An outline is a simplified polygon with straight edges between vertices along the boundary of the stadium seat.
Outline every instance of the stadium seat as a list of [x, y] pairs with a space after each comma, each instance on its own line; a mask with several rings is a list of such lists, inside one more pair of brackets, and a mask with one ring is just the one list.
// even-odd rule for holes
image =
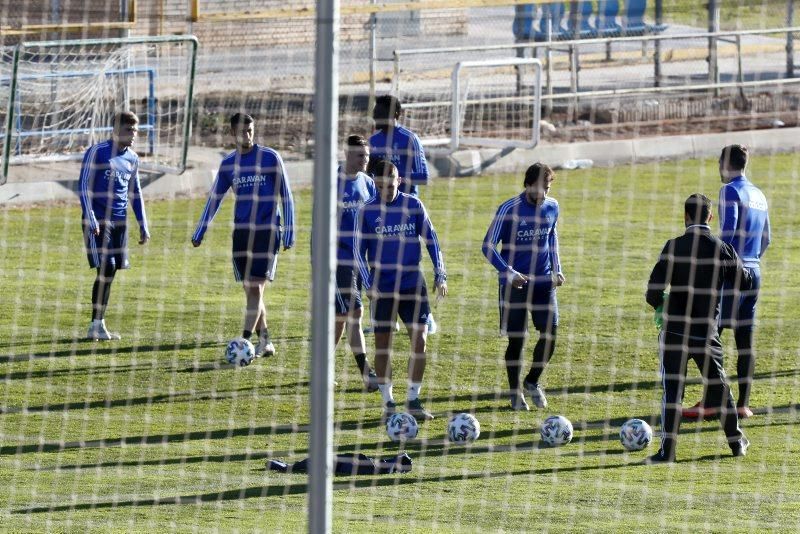
[[578, 1], [577, 17], [575, 17], [571, 10], [568, 19], [568, 30], [571, 36], [574, 35], [573, 20], [577, 19], [578, 23], [578, 38], [589, 38], [596, 37], [598, 34], [596, 28], [591, 25], [590, 20], [593, 13], [592, 1]]
[[624, 27], [623, 31], [624, 35], [642, 35], [663, 32], [667, 26], [663, 24], [653, 25], [644, 23], [644, 17], [647, 5], [647, 0], [627, 0], [624, 21]]
[[619, 0], [599, 0], [598, 9], [595, 26], [599, 35], [603, 37], [616, 36], [622, 35], [622, 28], [617, 22], [617, 16], [619, 13]]
[[515, 15], [512, 26], [512, 30], [516, 41], [527, 41], [531, 40], [533, 31], [533, 23], [536, 16], [536, 6], [532, 4], [521, 4], [515, 6]]
[[569, 31], [560, 24], [563, 19], [565, 14], [565, 6], [563, 2], [556, 2], [547, 4], [542, 7], [542, 16], [539, 22], [539, 30], [533, 35], [536, 41], [547, 41], [547, 25], [548, 19], [551, 23], [552, 40], [561, 40], [568, 39], [572, 36]]

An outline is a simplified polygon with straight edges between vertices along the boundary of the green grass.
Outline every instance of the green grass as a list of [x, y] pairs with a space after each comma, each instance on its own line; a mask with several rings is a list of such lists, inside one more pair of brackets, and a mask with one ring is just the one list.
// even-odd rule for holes
[[[334, 532], [365, 532], [397, 527], [405, 532], [643, 530], [797, 530], [800, 526], [800, 429], [796, 402], [800, 394], [800, 348], [794, 324], [800, 312], [798, 154], [756, 158], [751, 173], [770, 199], [774, 242], [767, 255], [757, 334], [758, 359], [752, 403], [758, 414], [742, 424], [753, 445], [747, 458], [732, 459], [716, 422], [683, 425], [676, 466], [645, 467], [639, 463], [650, 452], [624, 453], [615, 436], [627, 417], [644, 417], [657, 429], [660, 397], [655, 329], [643, 297], [647, 276], [665, 240], [682, 231], [682, 201], [697, 190], [716, 198], [719, 183], [714, 161], [690, 161], [560, 173], [551, 193], [561, 204], [561, 253], [568, 284], [559, 290], [561, 325], [555, 356], [544, 377], [551, 408], [519, 415], [505, 409], [504, 339], [497, 337], [496, 278], [480, 252], [480, 242], [498, 204], [520, 190], [520, 176], [438, 180], [422, 192], [443, 244], [452, 296], [435, 310], [442, 332], [432, 338], [423, 396], [437, 416], [406, 449], [415, 461], [412, 474], [335, 479]], [[278, 279], [265, 297], [278, 354], [239, 371], [220, 364], [224, 341], [239, 334], [244, 296], [232, 277], [229, 261], [229, 199], [201, 249], [188, 243], [203, 200], [149, 202], [153, 241], [145, 248], [132, 244], [132, 267], [115, 281], [107, 322], [125, 337], [118, 343], [81, 342], [88, 320], [92, 272], [86, 268], [75, 205], [0, 210], [0, 524], [3, 531], [299, 531], [306, 528], [306, 477], [264, 471], [265, 458], [302, 459], [308, 450], [308, 365], [310, 191], [297, 192], [300, 237], [297, 248], [281, 256]], [[383, 455], [397, 452], [379, 423], [379, 397], [361, 392], [351, 355], [341, 347], [336, 355], [335, 441], [338, 451]], [[450, 446], [443, 441], [448, 413], [474, 411], [482, 425], [482, 437], [471, 447]], [[540, 448], [537, 427], [552, 412], [570, 417], [576, 429], [574, 442], [559, 449]], [[406, 340], [396, 341], [395, 377], [399, 400], [404, 399]], [[692, 369], [687, 403], [699, 398], [697, 372]], [[735, 370], [735, 357], [727, 346], [728, 369]]]

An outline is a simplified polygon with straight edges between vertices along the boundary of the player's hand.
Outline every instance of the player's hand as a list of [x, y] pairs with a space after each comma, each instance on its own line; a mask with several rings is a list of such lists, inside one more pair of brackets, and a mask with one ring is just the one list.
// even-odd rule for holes
[[511, 281], [511, 285], [516, 289], [520, 289], [524, 287], [529, 281], [528, 277], [519, 273], [515, 273]]
[[436, 288], [437, 293], [436, 298], [437, 303], [444, 299], [448, 294], [448, 288], [446, 282], [444, 282], [437, 285]]
[[200, 246], [201, 245], [201, 241], [200, 240], [192, 239], [191, 242], [192, 244], [195, 248]]
[[140, 245], [144, 245], [149, 242], [150, 238], [150, 236], [148, 232], [142, 229], [140, 229], [140, 238], [139, 243]]
[[556, 286], [557, 287], [562, 286], [565, 282], [565, 278], [563, 274], [558, 272], [554, 278], [554, 282]]
[[98, 227], [92, 231], [93, 235], [98, 236], [100, 235], [100, 228]]

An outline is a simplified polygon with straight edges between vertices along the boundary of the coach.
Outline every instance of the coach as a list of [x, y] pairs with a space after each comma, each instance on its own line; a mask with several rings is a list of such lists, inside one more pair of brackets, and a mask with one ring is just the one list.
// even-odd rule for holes
[[[706, 398], [709, 404], [720, 407], [720, 421], [734, 456], [744, 456], [749, 443], [739, 427], [738, 417], [722, 363], [723, 353], [718, 331], [718, 322], [720, 311], [720, 295], [723, 283], [737, 291], [750, 289], [753, 281], [732, 246], [711, 235], [712, 203], [705, 195], [693, 194], [685, 202], [685, 234], [667, 242], [650, 276], [646, 296], [647, 303], [654, 308], [664, 306], [663, 327], [659, 337], [662, 382], [664, 390], [662, 401], [662, 440], [659, 452], [647, 459], [649, 463], [671, 462], [675, 460], [675, 450], [680, 421], [679, 412], [684, 390], [688, 358], [694, 359], [701, 371], [707, 388]], [[668, 287], [670, 291], [665, 303], [665, 292]]]

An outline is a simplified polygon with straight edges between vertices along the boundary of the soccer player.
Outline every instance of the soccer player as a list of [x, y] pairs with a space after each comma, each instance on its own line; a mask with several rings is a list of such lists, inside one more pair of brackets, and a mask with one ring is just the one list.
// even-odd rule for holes
[[274, 355], [275, 349], [268, 332], [263, 294], [266, 282], [274, 279], [280, 245], [286, 250], [294, 245], [294, 202], [281, 156], [274, 150], [254, 143], [254, 118], [249, 115], [237, 113], [230, 118], [230, 131], [237, 149], [223, 159], [192, 240], [194, 247], [200, 247], [207, 228], [216, 214], [227, 191], [232, 188], [235, 198], [232, 244], [233, 264], [235, 280], [242, 282], [246, 298], [246, 307], [242, 337], [249, 340], [255, 330], [259, 340], [255, 348], [255, 357]]
[[[418, 136], [398, 123], [402, 110], [402, 105], [398, 98], [391, 95], [383, 95], [376, 98], [373, 117], [377, 131], [370, 137], [371, 156], [375, 162], [385, 159], [390, 161], [397, 167], [401, 182], [401, 191], [419, 197], [419, 185], [426, 185], [430, 179], [424, 149]], [[435, 334], [439, 327], [430, 313], [428, 319], [428, 334]]]
[[447, 296], [446, 271], [436, 232], [422, 202], [416, 197], [400, 192], [400, 179], [396, 166], [385, 159], [375, 164], [375, 182], [379, 195], [365, 204], [358, 212], [353, 246], [360, 272], [374, 308], [375, 332], [375, 368], [384, 406], [384, 415], [388, 416], [396, 412], [390, 360], [393, 327], [399, 315], [407, 329], [412, 347], [408, 367], [409, 381], [406, 410], [417, 419], [431, 420], [434, 416], [425, 409], [419, 397], [426, 363], [427, 318], [430, 308], [426, 283], [420, 269], [421, 243], [425, 245], [433, 263], [435, 284], [438, 300]]
[[114, 114], [111, 139], [91, 146], [84, 155], [79, 180], [79, 188], [85, 244], [89, 265], [97, 272], [92, 291], [92, 320], [87, 333], [87, 340], [118, 340], [122, 336], [108, 331], [104, 319], [112, 284], [117, 270], [130, 268], [127, 244], [127, 210], [130, 198], [139, 227], [139, 244], [144, 245], [150, 238], [138, 171], [139, 163], [138, 155], [132, 150], [138, 131], [139, 118], [129, 110]]
[[[713, 406], [721, 406], [720, 420], [733, 456], [745, 456], [749, 442], [740, 429], [737, 414], [722, 362], [723, 354], [718, 329], [720, 295], [724, 282], [737, 290], [749, 290], [753, 281], [732, 246], [711, 235], [712, 202], [702, 194], [693, 194], [685, 201], [684, 220], [687, 229], [683, 235], [667, 241], [650, 275], [646, 295], [646, 302], [655, 309], [663, 305], [663, 324], [659, 339], [662, 381], [664, 392], [662, 399], [662, 438], [659, 452], [647, 459], [649, 463], [671, 462], [675, 460], [675, 452], [680, 420], [679, 414], [685, 385], [687, 360], [692, 358], [701, 370], [707, 389], [707, 397]], [[670, 290], [665, 303], [665, 290]]]
[[[761, 281], [760, 260], [770, 243], [770, 227], [767, 201], [764, 195], [745, 175], [749, 153], [745, 146], [736, 144], [723, 147], [719, 160], [719, 169], [722, 185], [719, 195], [720, 238], [734, 248], [753, 279], [753, 288], [738, 294], [728, 285], [723, 286], [721, 301], [720, 335], [724, 328], [732, 328], [738, 353], [737, 364], [737, 378], [739, 393], [737, 400], [737, 410], [740, 418], [746, 418], [753, 415], [749, 405], [750, 392], [754, 375], [755, 355], [753, 345], [756, 308]], [[683, 412], [684, 417], [691, 419], [716, 415], [718, 408], [702, 402]]]
[[518, 385], [529, 312], [535, 328], [539, 331], [539, 338], [533, 350], [533, 363], [522, 385], [531, 396], [532, 401], [537, 408], [546, 408], [547, 400], [540, 384], [540, 378], [554, 351], [559, 318], [556, 291], [565, 281], [560, 262], [558, 248], [557, 224], [559, 213], [558, 201], [547, 196], [556, 173], [548, 166], [539, 162], [530, 166], [525, 173], [523, 192], [500, 205], [483, 241], [482, 252], [499, 273], [499, 295], [500, 331], [509, 338], [505, 356], [512, 410], [528, 411], [529, 407]]
[[336, 318], [334, 338], [338, 344], [347, 324], [348, 341], [368, 392], [372, 392], [378, 390], [376, 374], [367, 363], [364, 334], [361, 326], [362, 312], [362, 292], [363, 282], [356, 265], [353, 249], [355, 222], [358, 209], [368, 201], [376, 196], [374, 180], [365, 173], [369, 157], [369, 148], [367, 140], [359, 135], [352, 135], [347, 138], [344, 166], [338, 169], [337, 189], [338, 193], [338, 224], [335, 308]]

